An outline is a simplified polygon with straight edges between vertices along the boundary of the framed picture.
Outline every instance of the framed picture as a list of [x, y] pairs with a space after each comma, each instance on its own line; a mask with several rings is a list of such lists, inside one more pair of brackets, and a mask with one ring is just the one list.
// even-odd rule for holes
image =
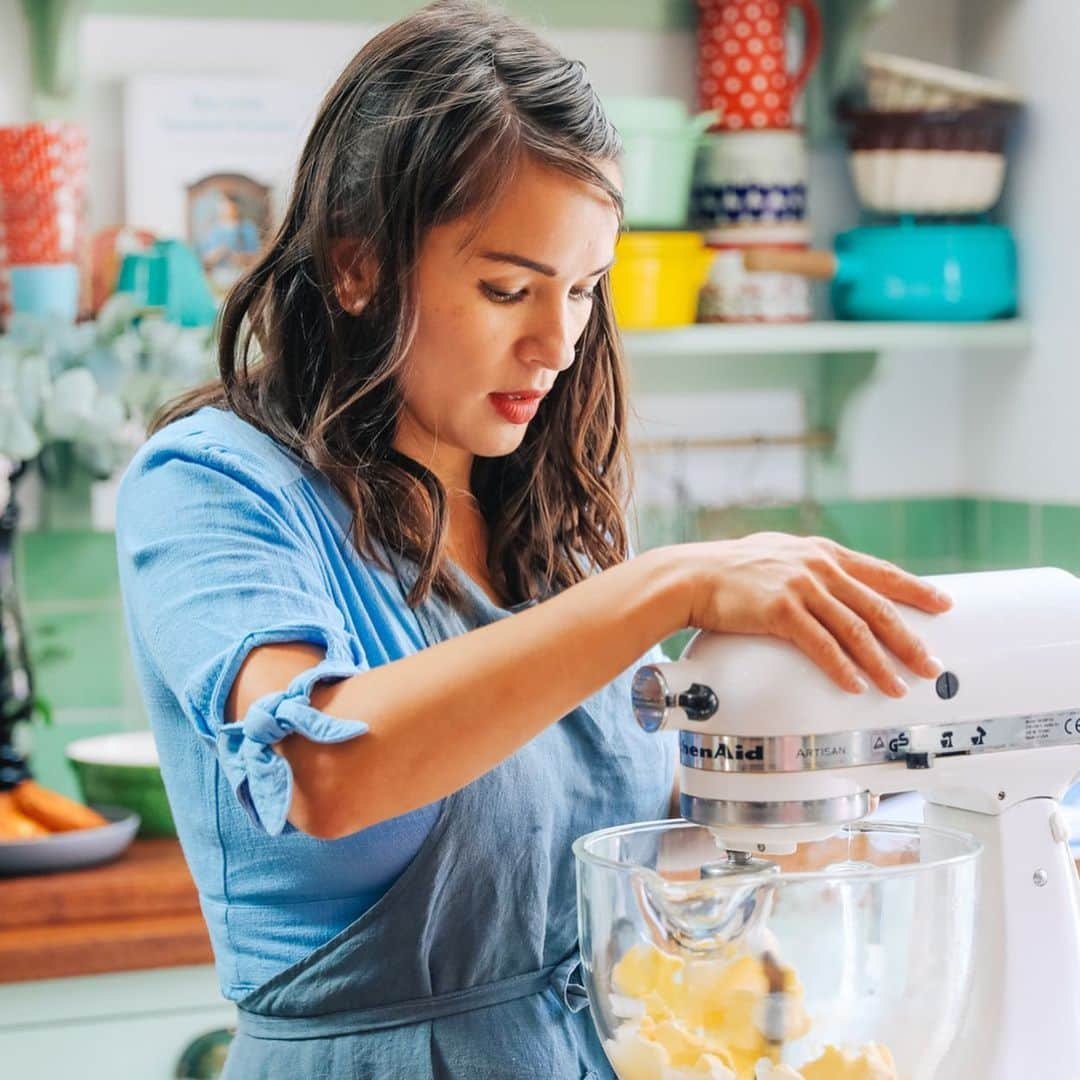
[[124, 88], [125, 221], [129, 226], [148, 230], [162, 238], [181, 238], [197, 250], [215, 291], [221, 294], [251, 262], [283, 210], [303, 140], [317, 108], [322, 88], [276, 79], [209, 76], [142, 75], [129, 79]]
[[211, 285], [218, 293], [227, 290], [247, 267], [256, 260], [271, 225], [270, 188], [252, 178], [235, 172], [208, 176], [187, 187], [187, 236], [198, 254]]

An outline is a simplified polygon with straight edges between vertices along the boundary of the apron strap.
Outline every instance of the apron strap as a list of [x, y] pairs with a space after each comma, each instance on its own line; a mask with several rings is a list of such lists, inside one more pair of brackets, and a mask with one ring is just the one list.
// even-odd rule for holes
[[560, 964], [497, 981], [442, 994], [391, 1004], [310, 1016], [297, 1016], [261, 1014], [238, 1007], [237, 1032], [255, 1038], [289, 1040], [327, 1038], [373, 1032], [410, 1025], [509, 1002], [551, 989], [570, 1012], [577, 1013], [588, 1004], [587, 992], [580, 979], [580, 954], [576, 950]]
[[587, 990], [581, 979], [581, 955], [576, 951], [553, 969], [550, 979], [550, 983], [566, 1008], [572, 1013], [578, 1013], [588, 1005], [588, 997]]

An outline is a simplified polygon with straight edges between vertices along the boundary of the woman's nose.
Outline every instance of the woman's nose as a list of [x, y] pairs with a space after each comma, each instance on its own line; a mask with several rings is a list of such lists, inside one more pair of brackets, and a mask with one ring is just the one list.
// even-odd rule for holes
[[576, 324], [572, 324], [567, 312], [557, 316], [549, 318], [541, 325], [537, 325], [521, 344], [522, 359], [558, 372], [565, 370], [574, 363], [576, 342], [582, 331]]

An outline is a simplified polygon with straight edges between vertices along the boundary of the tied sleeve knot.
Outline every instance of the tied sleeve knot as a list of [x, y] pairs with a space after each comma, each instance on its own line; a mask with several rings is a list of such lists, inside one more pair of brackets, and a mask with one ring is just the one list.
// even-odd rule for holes
[[365, 733], [370, 729], [365, 722], [339, 719], [317, 710], [310, 702], [311, 689], [320, 681], [344, 678], [357, 673], [362, 667], [351, 661], [329, 658], [297, 676], [285, 691], [266, 694], [251, 704], [242, 722], [224, 725], [216, 735], [219, 757], [230, 783], [253, 822], [273, 837], [284, 831], [292, 797], [293, 773], [288, 761], [271, 748], [291, 733], [298, 733], [317, 742], [328, 743], [342, 742]]

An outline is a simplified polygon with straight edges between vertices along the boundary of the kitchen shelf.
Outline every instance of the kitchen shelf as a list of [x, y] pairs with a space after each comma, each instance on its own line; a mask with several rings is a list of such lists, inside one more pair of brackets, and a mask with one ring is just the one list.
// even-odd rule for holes
[[[41, 119], [77, 114], [77, 43], [80, 21], [85, 14], [151, 16], [181, 18], [273, 19], [389, 22], [420, 6], [420, 0], [410, 3], [399, 0], [307, 0], [303, 3], [293, 0], [195, 0], [21, 0], [30, 28], [36, 114]], [[811, 143], [820, 144], [837, 138], [832, 103], [859, 82], [863, 44], [868, 32], [899, 0], [817, 0], [825, 28], [822, 54], [805, 89], [805, 127]], [[502, 0], [509, 11], [544, 28], [642, 31], [658, 33], [692, 31], [698, 18], [694, 0], [595, 0], [585, 5], [576, 0]]]
[[[213, 18], [239, 18], [348, 21], [374, 23], [391, 22], [422, 6], [423, 0], [319, 0], [259, 0], [258, 4], [249, 0], [89, 0], [89, 10], [96, 14]], [[659, 31], [692, 28], [695, 21], [694, 0], [592, 0], [587, 5], [575, 0], [503, 0], [502, 6], [515, 15], [556, 27], [627, 28]]]
[[623, 333], [632, 394], [693, 395], [742, 390], [796, 390], [803, 396], [808, 435], [813, 433], [817, 446], [808, 462], [810, 486], [818, 499], [840, 498], [847, 489], [850, 453], [843, 437], [842, 419], [851, 401], [869, 385], [877, 369], [879, 355], [886, 352], [933, 353], [947, 351], [1016, 353], [1029, 347], [1032, 336], [1030, 324], [1021, 318], [983, 323], [921, 323], [826, 321], [795, 324], [702, 324], [661, 331]]
[[831, 321], [776, 325], [758, 324], [718, 324], [696, 325], [661, 331], [627, 331], [622, 336], [627, 355], [633, 363], [675, 356], [693, 356], [830, 355], [877, 353], [888, 351], [995, 350], [1025, 349], [1031, 342], [1030, 324], [1020, 318], [983, 323], [926, 323]]

